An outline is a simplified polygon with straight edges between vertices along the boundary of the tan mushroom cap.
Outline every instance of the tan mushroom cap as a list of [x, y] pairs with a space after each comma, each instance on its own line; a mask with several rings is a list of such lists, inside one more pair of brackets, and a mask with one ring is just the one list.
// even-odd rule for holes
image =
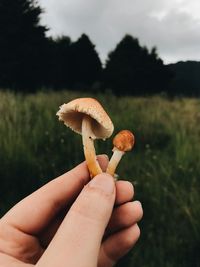
[[80, 134], [82, 134], [82, 122], [83, 116], [87, 115], [92, 118], [91, 127], [92, 130], [95, 136], [95, 138], [100, 139], [104, 139], [109, 137], [112, 135], [114, 128], [113, 124], [111, 120], [101, 105], [96, 99], [90, 98], [80, 98], [73, 100], [71, 102], [62, 105], [56, 115], [59, 117], [59, 120], [64, 121], [64, 124], [69, 127], [74, 131]]

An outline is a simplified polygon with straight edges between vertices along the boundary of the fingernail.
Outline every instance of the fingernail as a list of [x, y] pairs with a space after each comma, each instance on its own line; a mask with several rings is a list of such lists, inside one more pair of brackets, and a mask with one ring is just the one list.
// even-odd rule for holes
[[109, 159], [108, 156], [109, 155], [103, 154], [99, 155], [97, 157], [98, 160], [98, 157], [104, 157], [105, 159]]
[[105, 193], [111, 195], [114, 191], [114, 181], [113, 177], [107, 174], [102, 174], [98, 175], [90, 181], [89, 186], [90, 187], [99, 189]]
[[133, 201], [136, 205], [141, 206], [142, 206], [141, 202], [139, 200], [135, 200]]

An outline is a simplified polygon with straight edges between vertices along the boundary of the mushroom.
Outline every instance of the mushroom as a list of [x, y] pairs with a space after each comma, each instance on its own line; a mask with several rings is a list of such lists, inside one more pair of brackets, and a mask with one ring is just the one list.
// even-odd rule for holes
[[113, 145], [114, 147], [112, 151], [113, 151], [113, 154], [109, 162], [106, 172], [113, 176], [115, 175], [115, 171], [123, 155], [124, 155], [126, 151], [130, 151], [132, 148], [134, 144], [135, 140], [134, 135], [128, 130], [122, 130], [114, 137], [113, 141]]
[[92, 98], [78, 98], [66, 104], [62, 105], [56, 115], [60, 118], [58, 119], [65, 122], [63, 123], [74, 131], [82, 135], [84, 153], [87, 164], [90, 173], [91, 179], [98, 174], [103, 173], [96, 158], [96, 154], [94, 144], [94, 139], [102, 139], [104, 140], [112, 135], [114, 128], [113, 124], [111, 120], [101, 105], [98, 101]]

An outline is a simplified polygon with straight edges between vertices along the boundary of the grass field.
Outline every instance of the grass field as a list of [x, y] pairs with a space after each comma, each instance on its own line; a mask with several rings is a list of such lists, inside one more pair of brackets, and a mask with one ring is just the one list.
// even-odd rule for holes
[[[136, 144], [133, 151], [125, 155], [118, 170], [119, 178], [130, 180], [135, 186], [136, 198], [142, 202], [144, 210], [144, 218], [140, 224], [141, 230], [141, 238], [137, 245], [126, 258], [121, 261], [118, 266], [135, 267], [195, 267], [200, 266], [200, 131], [200, 100], [194, 99], [181, 99], [169, 100], [161, 97], [143, 98], [131, 98], [125, 97], [117, 98], [110, 94], [104, 95], [100, 94], [95, 96], [103, 105], [112, 119], [115, 126], [115, 132], [122, 129], [128, 129], [134, 132], [136, 137]], [[1, 215], [17, 201], [43, 184], [60, 174], [68, 170], [83, 160], [81, 137], [68, 129], [58, 120], [55, 114], [61, 104], [77, 97], [82, 97], [87, 95], [64, 91], [59, 93], [51, 92], [42, 92], [32, 95], [25, 96], [8, 92], [0, 92], [0, 209]], [[112, 148], [112, 140], [104, 141], [96, 141], [96, 148], [99, 153], [107, 153], [110, 157]]]

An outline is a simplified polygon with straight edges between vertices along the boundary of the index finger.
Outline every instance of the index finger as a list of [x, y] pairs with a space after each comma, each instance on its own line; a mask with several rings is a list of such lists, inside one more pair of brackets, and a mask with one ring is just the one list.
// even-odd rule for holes
[[[21, 201], [12, 208], [1, 220], [11, 225], [21, 231], [28, 234], [34, 235], [40, 232], [43, 228], [47, 226], [53, 218], [57, 215], [59, 211], [69, 203], [76, 198], [86, 183], [90, 181], [88, 169], [85, 161], [70, 171], [51, 181]], [[107, 160], [106, 156], [98, 156], [98, 160], [103, 169], [107, 164]]]

